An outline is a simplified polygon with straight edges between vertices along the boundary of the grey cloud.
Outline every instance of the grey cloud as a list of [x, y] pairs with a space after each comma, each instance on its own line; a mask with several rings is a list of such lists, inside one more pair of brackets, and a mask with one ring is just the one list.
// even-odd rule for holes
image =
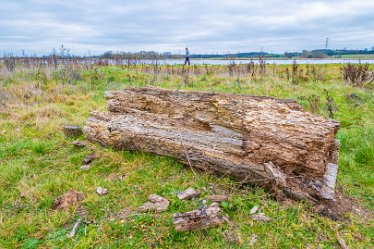
[[97, 54], [108, 50], [121, 51], [155, 50], [176, 52], [189, 45], [192, 52], [215, 52], [258, 51], [262, 48], [267, 51], [280, 52], [323, 47], [325, 37], [330, 37], [331, 47], [338, 48], [360, 48], [374, 46], [374, 36], [372, 31], [374, 27], [374, 2], [370, 0], [340, 0], [324, 1], [290, 0], [286, 1], [276, 0], [250, 1], [243, 0], [215, 1], [180, 0], [176, 1], [153, 1], [149, 0], [139, 1], [113, 1], [95, 0], [70, 1], [24, 0], [18, 1], [2, 0], [0, 4], [0, 51], [19, 51], [23, 49], [30, 52], [48, 53], [62, 44], [81, 54], [89, 50]]

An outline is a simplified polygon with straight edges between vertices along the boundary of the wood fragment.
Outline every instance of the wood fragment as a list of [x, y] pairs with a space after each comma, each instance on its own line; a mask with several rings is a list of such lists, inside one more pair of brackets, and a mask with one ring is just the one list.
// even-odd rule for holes
[[320, 192], [321, 196], [325, 199], [330, 200], [334, 199], [335, 195], [335, 189], [336, 179], [337, 177], [338, 165], [337, 165], [333, 163], [328, 163], [326, 167], [326, 171], [324, 175], [324, 183], [325, 183], [322, 187], [321, 191]]
[[86, 145], [86, 143], [82, 141], [77, 140], [73, 142], [73, 145], [77, 148], [84, 148]]
[[336, 237], [338, 241], [339, 245], [342, 249], [349, 249], [349, 248], [343, 238], [337, 233], [336, 232]]
[[192, 188], [189, 188], [177, 194], [177, 196], [179, 199], [180, 200], [189, 200], [194, 198], [200, 196], [201, 192], [202, 191], [198, 191]]
[[148, 198], [149, 200], [150, 201], [143, 204], [143, 205], [138, 208], [138, 210], [143, 212], [154, 211], [159, 212], [167, 210], [168, 207], [170, 203], [169, 202], [166, 198], [159, 196], [155, 194], [151, 194]]
[[258, 211], [259, 207], [257, 206], [253, 206], [255, 207], [252, 207], [249, 213], [252, 215], [256, 213]]
[[82, 164], [85, 165], [90, 164], [96, 157], [96, 155], [95, 154], [91, 154], [91, 155], [86, 156], [83, 160]]
[[269, 221], [272, 220], [263, 213], [258, 213], [260, 214], [256, 214], [252, 215], [253, 220], [258, 221], [260, 221], [267, 222]]
[[206, 208], [202, 207], [201, 208], [184, 213], [177, 213], [173, 215], [174, 222], [174, 227], [176, 231], [185, 231], [198, 229], [202, 229], [222, 224], [224, 220], [220, 215], [220, 209], [218, 203], [213, 203]]
[[301, 201], [301, 200], [305, 199], [305, 195], [304, 194], [299, 192], [295, 192], [288, 188], [284, 188], [283, 191], [288, 197], [292, 199]]
[[81, 224], [82, 220], [80, 217], [74, 225], [71, 231], [67, 236], [67, 238], [71, 238], [74, 237], [80, 224]]
[[205, 198], [213, 202], [219, 202], [226, 201], [228, 200], [228, 196], [226, 195], [210, 195]]

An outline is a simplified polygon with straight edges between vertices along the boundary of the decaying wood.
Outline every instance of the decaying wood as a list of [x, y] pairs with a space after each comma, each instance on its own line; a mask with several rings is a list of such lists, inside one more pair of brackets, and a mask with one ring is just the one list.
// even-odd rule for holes
[[180, 200], [189, 200], [194, 198], [200, 196], [201, 192], [202, 191], [198, 191], [192, 188], [189, 188], [177, 194], [177, 196], [179, 199]]
[[82, 220], [80, 217], [74, 225], [71, 231], [67, 236], [67, 238], [73, 238], [76, 233], [78, 228], [82, 221]]
[[333, 189], [336, 177], [333, 165], [337, 164], [339, 144], [334, 138], [339, 127], [338, 122], [315, 115], [304, 110], [295, 101], [245, 95], [165, 90], [156, 88], [126, 88], [125, 90], [106, 92], [109, 112], [92, 112], [83, 130], [90, 141], [96, 141], [104, 145], [126, 150], [140, 150], [173, 157], [185, 164], [195, 168], [234, 177], [244, 182], [264, 185], [279, 193], [294, 193], [296, 197], [304, 197], [313, 200], [333, 197]]
[[167, 210], [168, 207], [170, 203], [166, 198], [159, 196], [155, 194], [151, 194], [148, 198], [149, 200], [150, 201], [143, 204], [143, 205], [139, 207], [139, 211], [146, 212], [150, 211], [154, 211], [159, 212]]
[[205, 198], [213, 202], [220, 202], [228, 200], [228, 196], [226, 195], [210, 195]]
[[220, 209], [218, 203], [213, 202], [210, 206], [206, 208], [202, 208], [194, 210], [184, 213], [177, 213], [173, 215], [174, 221], [174, 227], [176, 231], [186, 231], [190, 230], [201, 229], [222, 224], [224, 220], [220, 215]]
[[96, 157], [96, 155], [94, 154], [92, 154], [87, 156], [83, 159], [82, 164], [85, 165], [90, 164]]
[[66, 125], [63, 130], [64, 132], [65, 137], [78, 137], [82, 135], [83, 134], [82, 129], [81, 127], [74, 125]]
[[76, 141], [73, 142], [73, 145], [77, 148], [83, 148], [87, 145], [86, 144], [85, 142], [76, 140]]

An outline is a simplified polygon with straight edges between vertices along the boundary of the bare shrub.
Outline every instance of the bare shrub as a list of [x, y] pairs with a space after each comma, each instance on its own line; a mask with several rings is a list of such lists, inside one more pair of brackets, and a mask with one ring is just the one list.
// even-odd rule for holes
[[364, 64], [358, 63], [360, 64], [355, 64], [347, 63], [341, 70], [343, 75], [343, 79], [349, 84], [356, 87], [361, 87], [366, 83], [370, 83], [374, 81], [374, 72], [370, 71], [369, 66], [369, 64]]
[[264, 75], [266, 74], [266, 60], [262, 57], [260, 57], [259, 60], [259, 75], [263, 76]]
[[326, 105], [328, 113], [330, 118], [334, 118], [334, 114], [338, 109], [335, 101], [333, 97], [331, 97], [329, 93], [325, 88], [324, 90], [326, 97]]
[[247, 72], [252, 78], [256, 78], [256, 68], [255, 63], [251, 60], [247, 65], [246, 70], [247, 68]]
[[316, 113], [318, 113], [319, 109], [320, 97], [319, 95], [312, 94], [314, 95], [309, 96], [308, 99], [309, 105], [311, 112]]
[[11, 55], [8, 56], [4, 58], [4, 63], [6, 67], [9, 72], [13, 72], [15, 68], [16, 64], [16, 58]]
[[235, 67], [236, 66], [235, 61], [233, 61], [233, 60], [229, 62], [228, 67], [228, 72], [230, 77], [232, 77], [234, 73]]
[[317, 81], [324, 81], [325, 79], [325, 75], [323, 71], [318, 67], [314, 66], [314, 65], [309, 68], [309, 65], [307, 65], [307, 72], [306, 74], [311, 77], [312, 81], [316, 82]]

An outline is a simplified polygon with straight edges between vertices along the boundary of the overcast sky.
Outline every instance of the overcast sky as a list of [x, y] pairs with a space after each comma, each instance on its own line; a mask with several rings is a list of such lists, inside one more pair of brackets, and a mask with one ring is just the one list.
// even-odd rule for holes
[[171, 1], [131, 0], [122, 1], [106, 0], [0, 0], [0, 50], [18, 52], [23, 49], [28, 53], [47, 54], [62, 44], [76, 54], [83, 54], [90, 50], [92, 55], [110, 50], [117, 51], [133, 51], [148, 50], [178, 52], [188, 46], [192, 53], [202, 53], [258, 51], [279, 52], [324, 48], [326, 37], [330, 39], [329, 48], [370, 48], [374, 46], [374, 0], [328, 0], [324, 1], [304, 0], [229, 0], [225, 1], [175, 0]]

